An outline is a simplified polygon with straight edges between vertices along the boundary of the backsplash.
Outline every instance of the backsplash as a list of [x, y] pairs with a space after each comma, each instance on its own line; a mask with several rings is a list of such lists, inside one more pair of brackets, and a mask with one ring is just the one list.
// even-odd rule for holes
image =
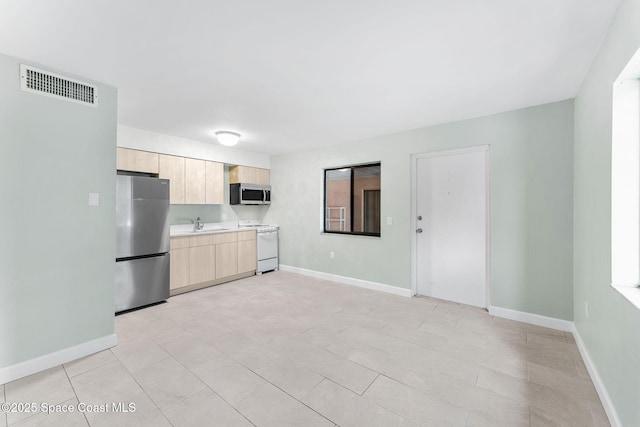
[[264, 217], [269, 207], [268, 205], [250, 206], [224, 204], [226, 205], [170, 205], [169, 221], [171, 225], [192, 223], [195, 218], [199, 216], [203, 222], [210, 223], [254, 219], [260, 219]]

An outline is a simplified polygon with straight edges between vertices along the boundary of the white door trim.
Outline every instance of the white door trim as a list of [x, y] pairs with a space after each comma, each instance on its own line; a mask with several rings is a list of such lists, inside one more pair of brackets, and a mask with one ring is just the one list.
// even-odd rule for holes
[[490, 275], [491, 258], [490, 243], [491, 230], [490, 229], [491, 220], [490, 209], [491, 205], [490, 200], [490, 189], [491, 185], [490, 176], [490, 145], [481, 145], [472, 147], [457, 149], [411, 154], [410, 166], [411, 180], [411, 236], [411, 296], [417, 295], [417, 243], [415, 230], [417, 229], [417, 160], [424, 158], [464, 154], [475, 152], [486, 151], [485, 161], [486, 179], [486, 233], [485, 240], [486, 264], [485, 268], [486, 274], [485, 280], [486, 292], [486, 302], [487, 308], [491, 306], [490, 291], [491, 286]]

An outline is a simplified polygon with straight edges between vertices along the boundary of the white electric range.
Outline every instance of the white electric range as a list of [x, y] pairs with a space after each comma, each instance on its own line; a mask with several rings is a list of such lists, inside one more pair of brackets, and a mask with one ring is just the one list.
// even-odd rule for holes
[[278, 254], [278, 234], [279, 226], [263, 224], [256, 220], [243, 220], [238, 222], [238, 229], [255, 229], [257, 233], [257, 275], [269, 271], [277, 270], [279, 265]]

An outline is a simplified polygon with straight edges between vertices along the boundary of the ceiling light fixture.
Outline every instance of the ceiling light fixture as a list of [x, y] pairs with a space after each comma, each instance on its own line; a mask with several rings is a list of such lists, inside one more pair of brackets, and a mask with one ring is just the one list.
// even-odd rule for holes
[[237, 144], [241, 136], [240, 134], [235, 132], [229, 131], [216, 131], [215, 135], [220, 144], [227, 146], [233, 146]]

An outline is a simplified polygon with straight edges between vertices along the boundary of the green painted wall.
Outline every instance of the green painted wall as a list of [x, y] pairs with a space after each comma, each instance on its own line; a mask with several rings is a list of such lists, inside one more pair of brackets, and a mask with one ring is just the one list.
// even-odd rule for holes
[[[411, 201], [410, 154], [491, 144], [491, 305], [568, 320], [573, 318], [572, 264], [573, 100], [549, 104], [480, 118], [424, 128], [316, 150], [272, 157], [271, 183], [274, 189], [272, 205], [266, 216], [266, 221], [281, 224], [280, 245], [282, 264], [381, 283], [402, 288], [411, 288]], [[323, 168], [371, 162], [382, 161], [382, 223], [381, 238], [332, 235], [322, 234]], [[393, 217], [393, 226], [385, 225], [388, 216]], [[331, 251], [335, 251], [335, 260], [328, 257]]]
[[[610, 243], [611, 212], [611, 144], [612, 86], [614, 81], [640, 45], [640, 0], [623, 0], [620, 5], [606, 37], [575, 100], [574, 251], [574, 301], [575, 323], [590, 355], [608, 391], [623, 426], [640, 426], [640, 406], [637, 399], [640, 394], [640, 311], [609, 286], [611, 279]], [[589, 303], [589, 319], [585, 318], [585, 302]]]
[[[99, 108], [94, 108], [20, 91], [19, 59], [0, 55], [0, 201], [0, 225], [2, 232], [0, 245], [0, 368], [8, 366], [114, 333], [114, 271], [115, 249], [115, 163], [117, 92], [115, 88], [99, 84]], [[88, 192], [100, 192], [100, 207], [88, 207]]]

